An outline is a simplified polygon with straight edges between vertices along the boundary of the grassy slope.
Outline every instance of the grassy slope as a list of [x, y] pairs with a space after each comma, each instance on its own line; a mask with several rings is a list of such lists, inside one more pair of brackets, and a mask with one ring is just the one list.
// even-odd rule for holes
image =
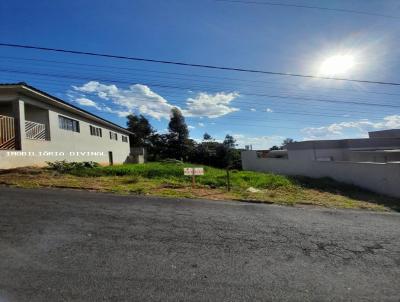
[[[279, 175], [246, 171], [231, 171], [232, 192], [226, 192], [226, 171], [210, 167], [205, 167], [205, 176], [195, 177], [198, 185], [193, 191], [190, 186], [191, 178], [183, 175], [183, 167], [194, 166], [189, 164], [163, 163], [148, 163], [143, 165], [125, 165], [76, 170], [66, 174], [62, 174], [44, 169], [16, 170], [0, 175], [0, 183], [4, 183], [24, 187], [50, 186], [59, 187], [69, 187], [122, 193], [151, 194], [165, 196], [188, 197], [200, 197], [214, 199], [234, 199], [294, 205], [299, 204], [311, 204], [329, 207], [352, 208], [364, 208], [376, 210], [399, 209], [400, 201], [368, 192], [356, 187], [335, 182], [329, 179], [312, 180], [308, 178], [296, 178]], [[253, 193], [246, 190], [250, 187], [256, 188], [260, 191]]]

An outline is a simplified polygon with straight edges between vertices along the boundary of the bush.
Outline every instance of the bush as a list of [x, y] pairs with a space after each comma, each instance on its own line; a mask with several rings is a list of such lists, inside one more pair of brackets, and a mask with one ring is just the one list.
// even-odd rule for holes
[[95, 162], [91, 161], [85, 162], [68, 162], [64, 160], [60, 161], [50, 162], [46, 162], [50, 169], [55, 170], [61, 173], [67, 173], [76, 170], [88, 169], [95, 168], [99, 167], [99, 164]]
[[[156, 179], [164, 183], [171, 183], [188, 184], [192, 181], [190, 176], [185, 176], [183, 172], [183, 167], [197, 167], [200, 165], [174, 163], [156, 162], [151, 162], [144, 164], [129, 164], [99, 167], [98, 164], [90, 162], [84, 163], [69, 163], [62, 161], [60, 162], [48, 163], [51, 168], [63, 173], [69, 173], [78, 176], [92, 177], [107, 176], [127, 176], [127, 183], [136, 183], [143, 179]], [[245, 189], [252, 187], [259, 189], [264, 189], [291, 188], [295, 186], [299, 186], [298, 181], [286, 176], [264, 173], [246, 171], [232, 170], [230, 174], [232, 188]], [[226, 187], [227, 179], [227, 170], [204, 166], [204, 176], [196, 177], [196, 181], [199, 185], [203, 185], [215, 188], [219, 188]]]

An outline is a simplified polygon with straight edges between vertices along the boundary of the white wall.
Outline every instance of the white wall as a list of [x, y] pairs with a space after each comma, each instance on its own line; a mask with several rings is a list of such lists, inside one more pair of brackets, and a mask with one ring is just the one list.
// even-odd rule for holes
[[400, 163], [373, 163], [341, 162], [324, 162], [308, 160], [302, 160], [258, 158], [255, 151], [242, 151], [241, 155], [243, 168], [245, 170], [264, 172], [269, 172], [287, 175], [300, 175], [315, 178], [326, 177], [330, 177], [338, 181], [356, 185], [375, 192], [396, 197], [400, 197]]
[[299, 149], [289, 150], [288, 155], [289, 159], [296, 160], [313, 160], [321, 158], [327, 158], [332, 157], [332, 160], [340, 161], [345, 160], [347, 160], [347, 150], [342, 148], [331, 148], [327, 149]]
[[[115, 130], [104, 126], [85, 118], [73, 114], [68, 111], [43, 103], [27, 97], [21, 97], [20, 102], [21, 117], [20, 121], [22, 132], [22, 137], [21, 142], [22, 152], [34, 152], [34, 156], [25, 155], [15, 156], [14, 152], [12, 157], [9, 150], [0, 150], [0, 168], [10, 168], [31, 165], [45, 165], [46, 161], [64, 160], [71, 161], [95, 161], [104, 164], [109, 164], [109, 150], [113, 153], [114, 164], [124, 163], [130, 153], [129, 138], [127, 142], [122, 142], [122, 135], [129, 136], [117, 130]], [[50, 140], [47, 141], [26, 139], [24, 131], [25, 117], [24, 109], [25, 109], [24, 103], [40, 107], [49, 111], [48, 117], [50, 128]], [[80, 125], [80, 133], [60, 129], [58, 117], [59, 115], [78, 120]], [[102, 128], [102, 137], [99, 137], [90, 135], [90, 125]], [[118, 133], [118, 141], [110, 140], [109, 131]], [[75, 152], [88, 152], [85, 154], [80, 153], [78, 156], [70, 156], [70, 151]], [[64, 152], [65, 155], [50, 156], [51, 151], [53, 155], [57, 152]], [[99, 154], [103, 152], [103, 155], [97, 156], [92, 154], [88, 156], [90, 152]], [[43, 154], [48, 151], [47, 156], [40, 156], [40, 152]]]

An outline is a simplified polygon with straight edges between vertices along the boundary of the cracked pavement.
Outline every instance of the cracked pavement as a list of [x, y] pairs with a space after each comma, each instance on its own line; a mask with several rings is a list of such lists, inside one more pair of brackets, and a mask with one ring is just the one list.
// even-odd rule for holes
[[297, 208], [236, 202], [174, 199], [106, 194], [73, 190], [23, 189], [0, 187], [0, 302], [17, 301], [400, 301], [400, 214], [316, 208]]

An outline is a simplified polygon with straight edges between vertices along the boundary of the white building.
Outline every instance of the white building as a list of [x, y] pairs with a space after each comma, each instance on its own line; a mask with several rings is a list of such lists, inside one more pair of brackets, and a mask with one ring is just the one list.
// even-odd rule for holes
[[48, 161], [64, 160], [71, 161], [93, 161], [103, 164], [117, 164], [124, 163], [130, 154], [129, 131], [117, 125], [59, 99], [24, 83], [16, 84], [0, 84], [0, 169], [36, 165], [42, 166]]
[[252, 151], [248, 150], [242, 152], [242, 161], [243, 169], [257, 171], [270, 172], [287, 175], [301, 175], [315, 178], [324, 177], [330, 177], [336, 180], [356, 185], [380, 193], [400, 197], [400, 129], [369, 132], [369, 138], [333, 140], [321, 140], [297, 142], [288, 144], [286, 150], [270, 151], [266, 150]]

